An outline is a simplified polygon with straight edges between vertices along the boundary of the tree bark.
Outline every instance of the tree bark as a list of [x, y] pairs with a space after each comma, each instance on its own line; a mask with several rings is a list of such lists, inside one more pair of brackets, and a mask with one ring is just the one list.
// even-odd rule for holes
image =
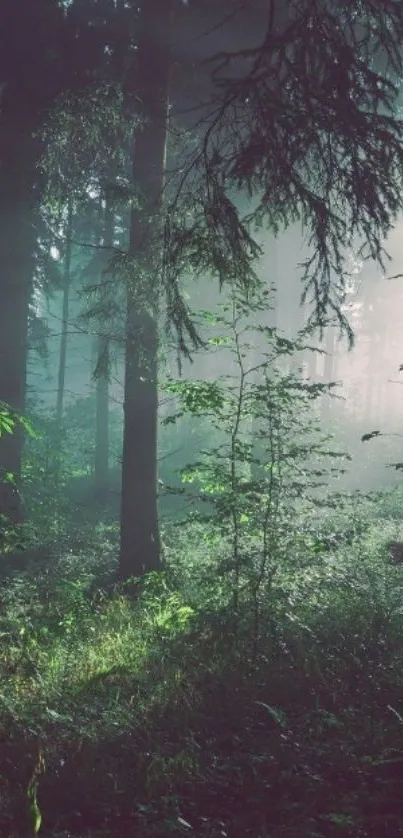
[[[96, 430], [95, 453], [94, 478], [95, 491], [98, 499], [103, 500], [108, 489], [109, 481], [109, 383], [107, 375], [102, 375], [97, 379], [96, 386]], [[98, 347], [97, 351], [98, 359], [101, 353], [107, 364], [108, 363], [109, 351], [109, 342], [107, 338], [100, 337], [98, 340]]]
[[62, 323], [61, 328], [59, 359], [58, 384], [56, 410], [56, 426], [58, 439], [60, 437], [62, 425], [65, 385], [67, 350], [69, 303], [71, 276], [71, 261], [72, 249], [73, 215], [72, 201], [69, 197], [67, 211], [66, 236], [66, 249], [64, 258], [63, 275]]
[[139, 21], [140, 30], [137, 53], [136, 84], [136, 98], [146, 125], [136, 135], [133, 153], [133, 181], [139, 196], [139, 206], [132, 207], [129, 254], [133, 261], [134, 270], [127, 291], [126, 351], [124, 409], [124, 430], [122, 476], [120, 575], [124, 579], [162, 568], [157, 505], [158, 313], [162, 244], [158, 231], [164, 178], [167, 125], [170, 58], [167, 36], [171, 28], [172, 0], [143, 0]]
[[[97, 337], [97, 364], [101, 363], [101, 369], [96, 381], [96, 428], [94, 477], [95, 491], [99, 500], [103, 500], [109, 487], [109, 366], [110, 342], [108, 336], [101, 331], [106, 331], [105, 325], [100, 326], [101, 332]], [[115, 219], [113, 207], [111, 201], [106, 197], [104, 216], [103, 246], [113, 248], [114, 238], [114, 227]]]
[[[12, 101], [3, 98], [0, 122], [0, 399], [19, 413], [24, 413], [25, 406], [28, 339], [28, 318], [34, 268], [34, 255], [36, 242], [35, 227], [36, 176], [35, 172], [36, 152], [30, 121], [21, 111], [21, 105]], [[22, 518], [22, 510], [18, 488], [20, 483], [23, 442], [23, 428], [18, 425], [12, 434], [4, 434], [0, 439], [0, 514], [17, 524]]]

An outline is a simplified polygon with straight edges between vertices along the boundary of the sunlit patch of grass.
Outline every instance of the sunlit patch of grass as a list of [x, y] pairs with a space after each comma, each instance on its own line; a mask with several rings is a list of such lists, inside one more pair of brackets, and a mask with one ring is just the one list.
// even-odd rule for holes
[[179, 677], [165, 651], [169, 641], [187, 631], [193, 611], [176, 592], [158, 582], [158, 596], [150, 588], [137, 603], [118, 593], [110, 597], [101, 597], [95, 604], [85, 597], [85, 586], [76, 581], [72, 586], [68, 580], [57, 580], [52, 599], [45, 604], [37, 595], [43, 581], [39, 577], [35, 583], [31, 580], [21, 586], [16, 582], [5, 597], [4, 623], [11, 620], [15, 633], [15, 646], [3, 653], [1, 662], [8, 673], [3, 692], [0, 696], [4, 708], [26, 724], [33, 714], [42, 718], [45, 725], [49, 718], [68, 720], [70, 728], [84, 728], [90, 736], [125, 726], [135, 712], [140, 713], [160, 700], [163, 693], [170, 693], [168, 681], [176, 688]]
[[[107, 714], [109, 719], [112, 705], [116, 723], [120, 707], [126, 720], [128, 708], [150, 706], [175, 692], [180, 678], [169, 653], [170, 644], [184, 635], [184, 650], [186, 646], [186, 635], [196, 616], [196, 596], [205, 604], [220, 600], [220, 582], [206, 586], [211, 567], [219, 555], [221, 539], [204, 540], [199, 525], [192, 524], [178, 541], [175, 583], [183, 585], [181, 594], [163, 577], [151, 584], [137, 603], [120, 594], [100, 597], [94, 604], [85, 594], [94, 577], [93, 559], [86, 564], [69, 556], [64, 567], [59, 563], [51, 575], [16, 578], [6, 593], [2, 619], [4, 626], [12, 624], [14, 640], [4, 652], [2, 662], [8, 676], [2, 691], [4, 707], [12, 705], [14, 714], [28, 718], [34, 704], [74, 718], [75, 714], [91, 716], [91, 726], [98, 721], [100, 727], [106, 723], [99, 706], [108, 699]], [[294, 560], [275, 577], [271, 590], [273, 613], [288, 626], [290, 609], [296, 619], [308, 622], [316, 628], [319, 622], [337, 623], [339, 629], [358, 610], [364, 620], [366, 598], [372, 610], [386, 607], [387, 602], [397, 604], [400, 594], [395, 578], [400, 572], [386, 566], [381, 554], [383, 539], [396, 532], [395, 524], [384, 521], [381, 534], [375, 529], [352, 545], [339, 548], [299, 566]], [[88, 701], [83, 706], [83, 696], [90, 689], [97, 709], [93, 712]], [[213, 554], [207, 555], [209, 543]]]
[[[0, 683], [0, 712], [4, 728], [20, 730], [22, 752], [30, 739], [41, 742], [49, 759], [57, 761], [65, 749], [67, 779], [59, 781], [58, 767], [49, 769], [42, 798], [51, 810], [55, 788], [75, 782], [77, 798], [88, 787], [93, 812], [105, 801], [118, 818], [126, 804], [132, 829], [133, 787], [139, 808], [134, 834], [152, 836], [154, 819], [159, 819], [160, 833], [169, 820], [174, 835], [180, 817], [203, 836], [200, 817], [224, 823], [223, 830], [251, 827], [247, 817], [255, 818], [253, 834], [292, 835], [336, 829], [366, 834], [359, 815], [366, 798], [366, 771], [388, 759], [401, 734], [400, 720], [386, 707], [398, 707], [402, 690], [403, 568], [390, 567], [385, 560], [384, 542], [397, 531], [395, 522], [383, 517], [380, 527], [375, 519], [360, 538], [322, 552], [309, 553], [311, 541], [298, 541], [298, 550], [284, 550], [284, 565], [260, 593], [259, 637], [253, 645], [253, 605], [244, 595], [235, 622], [227, 601], [228, 582], [213, 579], [212, 568], [221, 558], [218, 538], [208, 554], [208, 541], [193, 524], [177, 543], [177, 566], [171, 541], [171, 568], [144, 581], [139, 599], [133, 601], [118, 590], [109, 595], [89, 596], [88, 586], [93, 584], [93, 562], [66, 560], [65, 569], [14, 580], [4, 592], [0, 624], [0, 666], [7, 675]], [[336, 765], [348, 791], [339, 793], [330, 766]], [[255, 803], [246, 817], [245, 789], [253, 788]], [[301, 801], [292, 810], [289, 795], [296, 801], [311, 800], [309, 814]], [[381, 780], [380, 798], [389, 794], [387, 781]], [[120, 824], [105, 831], [105, 838], [117, 835]], [[74, 805], [83, 813], [85, 799]], [[225, 583], [225, 594], [220, 601], [220, 585]], [[72, 834], [84, 836], [82, 827]]]

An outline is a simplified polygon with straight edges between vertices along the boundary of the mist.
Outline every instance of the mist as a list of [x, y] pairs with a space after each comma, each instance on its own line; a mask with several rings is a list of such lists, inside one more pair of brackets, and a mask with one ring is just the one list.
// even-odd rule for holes
[[403, 438], [403, 119], [403, 5], [392, 0], [333, 3], [317, 0], [11, 0], [0, 2], [0, 680], [0, 835], [17, 838], [156, 838], [191, 835], [197, 838], [398, 838], [403, 832], [401, 796], [402, 754]]

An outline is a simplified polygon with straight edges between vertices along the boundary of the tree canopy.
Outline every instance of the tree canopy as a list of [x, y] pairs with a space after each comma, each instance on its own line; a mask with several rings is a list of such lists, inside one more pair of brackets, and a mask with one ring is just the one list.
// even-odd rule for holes
[[[263, 227], [275, 233], [299, 220], [312, 253], [303, 265], [304, 296], [314, 303], [309, 323], [322, 329], [329, 320], [336, 319], [352, 340], [350, 327], [340, 308], [345, 293], [345, 254], [352, 247], [363, 258], [370, 257], [384, 264], [384, 242], [402, 207], [403, 146], [402, 125], [398, 104], [402, 66], [403, 6], [394, 0], [359, 0], [344, 5], [321, 0], [289, 0], [287, 5], [271, 0], [265, 8], [264, 33], [258, 46], [234, 51], [220, 51], [207, 62], [213, 78], [213, 95], [194, 126], [201, 142], [185, 151], [167, 219], [167, 239], [169, 243], [168, 284], [175, 292], [183, 267], [190, 264], [197, 275], [212, 271], [221, 281], [230, 280], [245, 286], [255, 281], [256, 230]], [[243, 215], [239, 209], [239, 196], [247, 193], [252, 206]]]

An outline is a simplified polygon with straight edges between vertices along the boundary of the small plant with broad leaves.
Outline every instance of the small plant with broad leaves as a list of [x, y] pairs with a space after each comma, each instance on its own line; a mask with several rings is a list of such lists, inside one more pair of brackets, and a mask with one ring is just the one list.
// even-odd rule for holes
[[[11, 471], [4, 469], [0, 462], [0, 546], [3, 551], [13, 546], [15, 542], [19, 540], [20, 536], [18, 529], [15, 525], [20, 523], [20, 517], [21, 500], [16, 475]], [[4, 402], [0, 400], [0, 438], [6, 435], [13, 435], [20, 426], [32, 438], [36, 438], [36, 432], [31, 422], [24, 416]]]
[[[185, 416], [208, 419], [214, 431], [212, 447], [200, 451], [198, 459], [181, 469], [182, 483], [194, 489], [187, 497], [196, 507], [190, 514], [191, 520], [207, 524], [211, 533], [220, 532], [223, 548], [216, 579], [225, 580], [228, 602], [236, 616], [243, 603], [253, 601], [255, 610], [255, 629], [257, 633], [261, 601], [269, 596], [277, 570], [292, 559], [286, 548], [292, 540], [293, 531], [303, 509], [319, 501], [330, 472], [342, 471], [335, 463], [346, 455], [328, 448], [329, 438], [322, 435], [313, 410], [314, 402], [329, 390], [329, 385], [313, 383], [287, 369], [287, 360], [307, 347], [302, 333], [293, 341], [284, 338], [275, 328], [255, 324], [261, 314], [268, 309], [265, 294], [258, 301], [251, 301], [234, 291], [230, 302], [214, 317], [208, 312], [200, 313], [212, 333], [208, 343], [226, 354], [224, 368], [232, 371], [207, 381], [167, 380], [166, 389], [178, 399], [179, 407], [175, 415], [164, 420], [170, 423], [181, 420]], [[259, 358], [255, 346], [261, 346]]]

